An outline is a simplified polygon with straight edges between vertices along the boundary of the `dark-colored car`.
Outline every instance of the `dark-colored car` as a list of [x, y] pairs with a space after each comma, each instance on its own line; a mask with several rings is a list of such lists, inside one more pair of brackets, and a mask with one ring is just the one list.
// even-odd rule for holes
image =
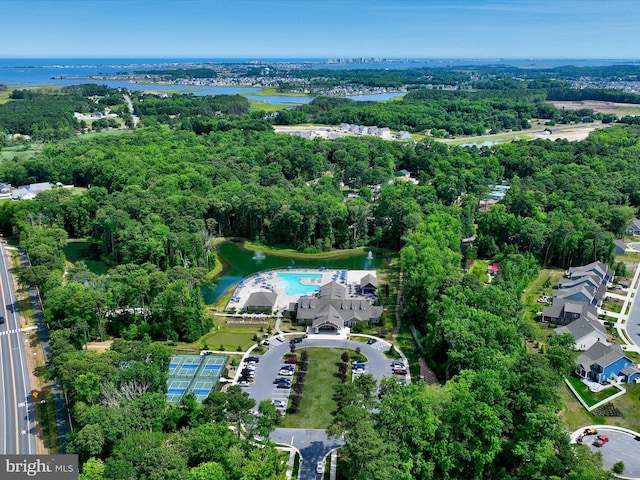
[[285, 383], [291, 383], [291, 380], [287, 378], [283, 377], [276, 377], [273, 382], [274, 384]]
[[3, 315], [2, 317], [0, 314], [0, 324], [4, 324], [5, 323], [5, 319]]
[[247, 363], [248, 362], [254, 362], [259, 363], [259, 357], [255, 356], [250, 356], [246, 358]]
[[291, 338], [290, 343], [291, 343], [295, 344], [300, 343], [303, 341], [303, 337], [296, 337], [292, 339]]
[[393, 374], [400, 375], [405, 375], [407, 374], [407, 370], [403, 368], [397, 368], [393, 370]]
[[366, 343], [366, 344], [371, 345], [376, 343], [377, 341], [377, 339], [373, 338], [369, 338]]
[[288, 389], [291, 388], [291, 383], [280, 383], [278, 384], [277, 384], [276, 388], [284, 389]]
[[295, 366], [290, 364], [285, 364], [280, 367], [280, 370], [295, 370]]

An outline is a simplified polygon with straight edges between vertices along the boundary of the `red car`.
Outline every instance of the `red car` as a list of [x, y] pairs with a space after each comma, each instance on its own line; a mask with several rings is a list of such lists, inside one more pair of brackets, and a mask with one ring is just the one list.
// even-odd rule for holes
[[396, 368], [393, 370], [393, 374], [401, 375], [405, 375], [407, 374], [407, 370], [403, 368]]
[[607, 435], [598, 435], [596, 441], [594, 441], [593, 445], [597, 447], [601, 447], [602, 446], [609, 441], [609, 439]]
[[289, 364], [296, 364], [297, 362], [297, 358], [296, 356], [292, 356], [288, 358], [287, 358], [284, 363]]

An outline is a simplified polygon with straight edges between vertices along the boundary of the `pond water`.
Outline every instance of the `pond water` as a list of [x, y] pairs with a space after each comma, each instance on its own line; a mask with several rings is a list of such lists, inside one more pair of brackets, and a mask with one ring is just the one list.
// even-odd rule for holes
[[218, 248], [218, 254], [229, 267], [226, 272], [212, 284], [203, 286], [202, 291], [206, 305], [216, 303], [227, 291], [238, 283], [245, 277], [256, 272], [280, 268], [287, 268], [288, 266], [316, 268], [325, 267], [335, 269], [362, 270], [369, 269], [378, 269], [386, 264], [386, 260], [382, 257], [370, 255], [366, 252], [353, 254], [347, 257], [331, 259], [304, 259], [276, 256], [271, 255], [267, 253], [244, 250], [238, 243], [224, 242]]

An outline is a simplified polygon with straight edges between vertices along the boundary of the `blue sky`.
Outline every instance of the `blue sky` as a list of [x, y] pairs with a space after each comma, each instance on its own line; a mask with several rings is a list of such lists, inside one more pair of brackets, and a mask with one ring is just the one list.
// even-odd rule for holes
[[344, 0], [0, 0], [0, 58], [31, 57], [132, 57], [233, 58], [324, 58], [347, 57], [423, 58], [640, 58], [640, 2], [633, 0]]

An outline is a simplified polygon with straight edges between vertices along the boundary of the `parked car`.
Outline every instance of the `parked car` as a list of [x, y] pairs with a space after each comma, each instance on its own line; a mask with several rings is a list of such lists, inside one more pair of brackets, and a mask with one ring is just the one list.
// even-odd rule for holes
[[276, 387], [277, 388], [283, 389], [287, 389], [291, 388], [291, 383], [278, 383]]
[[597, 439], [594, 441], [593, 445], [597, 447], [601, 447], [606, 443], [610, 440], [609, 439], [607, 435], [598, 435]]
[[287, 378], [281, 377], [276, 377], [273, 382], [274, 384], [283, 383], [291, 383], [291, 380]]
[[275, 337], [276, 340], [280, 342], [284, 342], [284, 338], [281, 336], [279, 335]]
[[267, 340], [265, 340], [261, 342], [261, 345], [265, 346], [269, 346], [270, 344], [271, 343]]
[[252, 362], [259, 363], [259, 357], [255, 356], [250, 356], [246, 358], [247, 363], [248, 362]]
[[301, 343], [303, 341], [303, 337], [295, 337], [290, 340], [290, 343], [297, 344], [297, 343]]
[[323, 474], [324, 472], [325, 464], [324, 460], [317, 462], [316, 470], [316, 474]]
[[282, 369], [278, 371], [278, 375], [289, 376], [293, 376], [294, 373], [293, 370], [286, 369]]
[[291, 371], [295, 370], [295, 365], [287, 364], [283, 365], [279, 368], [282, 369], [291, 370]]
[[240, 380], [238, 383], [238, 385], [243, 386], [249, 386], [251, 382], [248, 380]]
[[400, 375], [405, 375], [407, 374], [407, 370], [403, 368], [396, 368], [393, 370], [393, 374]]
[[594, 428], [586, 428], [583, 432], [583, 436], [592, 435], [597, 435], [598, 433], [596, 429]]
[[366, 343], [369, 345], [375, 344], [377, 341], [377, 339], [373, 338], [369, 338]]
[[611, 327], [615, 326], [615, 322], [607, 321], [605, 321], [603, 322], [605, 326], [611, 326]]
[[290, 364], [296, 364], [297, 362], [297, 357], [295, 356], [291, 356], [285, 360], [285, 363]]
[[286, 402], [282, 401], [283, 400], [274, 399], [273, 402], [276, 408], [285, 408], [286, 406]]
[[5, 319], [3, 315], [2, 317], [0, 314], [0, 324], [4, 324], [5, 323]]
[[401, 369], [405, 368], [404, 364], [401, 362], [394, 362], [391, 364], [391, 368], [394, 369]]

